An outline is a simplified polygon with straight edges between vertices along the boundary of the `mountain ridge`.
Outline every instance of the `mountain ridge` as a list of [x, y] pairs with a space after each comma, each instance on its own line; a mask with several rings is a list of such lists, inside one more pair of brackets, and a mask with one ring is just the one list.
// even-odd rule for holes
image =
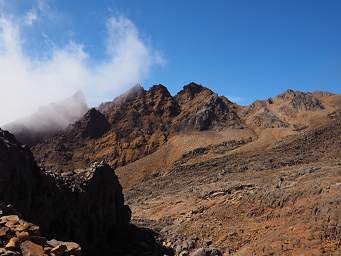
[[[222, 133], [228, 129], [240, 133], [246, 133], [241, 138], [246, 139], [253, 133], [262, 138], [266, 129], [282, 129], [283, 134], [290, 134], [315, 127], [329, 120], [328, 115], [339, 109], [339, 105], [324, 107], [325, 98], [330, 98], [338, 95], [327, 93], [319, 93], [320, 98], [315, 97], [313, 93], [307, 93], [291, 90], [285, 92], [267, 100], [259, 100], [247, 106], [240, 106], [217, 94], [203, 86], [192, 82], [184, 87], [176, 95], [172, 96], [166, 87], [160, 84], [152, 86], [149, 90], [145, 90], [139, 85], [135, 86], [126, 93], [109, 102], [102, 104], [97, 108], [89, 111], [101, 117], [102, 121], [92, 125], [100, 132], [97, 136], [75, 140], [75, 134], [82, 132], [82, 128], [71, 125], [64, 131], [44, 142], [34, 146], [32, 149], [37, 159], [45, 168], [49, 169], [49, 163], [61, 162], [57, 169], [80, 168], [94, 161], [107, 161], [114, 168], [126, 165], [157, 151], [173, 137], [182, 134], [205, 131], [210, 131], [217, 134]], [[65, 144], [66, 150], [55, 150], [58, 144]], [[88, 113], [76, 123], [85, 122]]]

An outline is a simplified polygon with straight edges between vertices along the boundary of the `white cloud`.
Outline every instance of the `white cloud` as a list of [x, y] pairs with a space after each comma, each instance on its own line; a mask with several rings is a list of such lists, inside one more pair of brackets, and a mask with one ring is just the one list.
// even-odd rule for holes
[[35, 9], [30, 9], [32, 10], [29, 10], [26, 14], [24, 18], [24, 23], [29, 26], [33, 25], [33, 24], [37, 19], [38, 18], [37, 13]]
[[[0, 21], [0, 125], [32, 113], [40, 106], [69, 96], [78, 90], [83, 90], [89, 102], [96, 104], [114, 97], [129, 87], [137, 83], [147, 76], [152, 66], [156, 64], [165, 63], [160, 54], [147, 45], [141, 38], [138, 30], [131, 20], [123, 16], [110, 17], [106, 22], [107, 35], [106, 40], [106, 59], [96, 65], [81, 43], [70, 41], [65, 45], [57, 47], [53, 42], [49, 43], [52, 54], [48, 57], [34, 58], [25, 53], [23, 29], [27, 25], [34, 26], [37, 19], [42, 19], [33, 8], [23, 18], [11, 17], [1, 14]], [[41, 5], [37, 9], [48, 8], [43, 5], [44, 1], [40, 1]], [[49, 40], [47, 35], [44, 40]], [[41, 34], [45, 35], [42, 30]]]

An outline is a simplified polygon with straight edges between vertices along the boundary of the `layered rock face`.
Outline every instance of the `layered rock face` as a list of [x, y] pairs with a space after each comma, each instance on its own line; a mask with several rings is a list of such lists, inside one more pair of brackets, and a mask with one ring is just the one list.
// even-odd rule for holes
[[17, 142], [13, 135], [4, 131], [0, 131], [0, 201], [13, 204], [17, 210], [23, 214], [24, 218], [38, 224], [43, 232], [63, 240], [73, 240], [81, 244], [87, 254], [104, 251], [107, 240], [115, 241], [115, 239], [121, 231], [127, 229], [130, 219], [130, 208], [124, 205], [124, 200], [121, 187], [113, 170], [107, 164], [96, 164], [86, 169], [75, 172], [64, 173], [62, 177], [52, 173], [46, 173], [38, 168], [29, 149]]

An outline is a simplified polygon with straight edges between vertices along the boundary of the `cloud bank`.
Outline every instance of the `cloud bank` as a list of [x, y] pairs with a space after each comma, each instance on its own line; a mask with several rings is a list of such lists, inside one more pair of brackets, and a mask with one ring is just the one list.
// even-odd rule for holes
[[25, 29], [32, 28], [38, 20], [43, 19], [43, 15], [39, 16], [39, 9], [32, 8], [22, 17], [16, 17], [0, 14], [0, 125], [28, 115], [34, 112], [38, 107], [67, 97], [79, 90], [83, 91], [89, 103], [97, 104], [114, 96], [145, 78], [150, 71], [153, 65], [162, 64], [162, 60], [156, 50], [147, 45], [141, 37], [137, 28], [132, 21], [123, 16], [112, 16], [103, 22], [106, 28], [105, 46], [106, 44], [105, 60], [94, 62], [92, 56], [86, 51], [86, 47], [81, 43], [74, 41], [70, 41], [59, 47], [52, 43], [49, 50], [50, 55], [42, 57], [33, 57], [26, 53], [24, 45], [25, 39], [24, 33]]

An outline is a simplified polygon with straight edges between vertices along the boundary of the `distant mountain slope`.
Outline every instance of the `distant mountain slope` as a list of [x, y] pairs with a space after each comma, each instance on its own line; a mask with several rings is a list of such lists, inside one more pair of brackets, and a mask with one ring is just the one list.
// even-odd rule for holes
[[[314, 128], [331, 120], [339, 108], [338, 95], [327, 93], [307, 93], [290, 90], [270, 99], [258, 101], [246, 107], [239, 106], [223, 96], [219, 96], [209, 89], [196, 83], [190, 83], [174, 96], [170, 94], [166, 87], [162, 85], [156, 85], [145, 91], [139, 84], [112, 101], [101, 104], [97, 109], [92, 109], [77, 122], [58, 134], [49, 138], [32, 148], [36, 158], [45, 168], [61, 171], [65, 171], [82, 168], [92, 162], [105, 160], [114, 168], [126, 165], [142, 158], [155, 152], [153, 163], [154, 168], [149, 168], [149, 175], [165, 164], [162, 159], [167, 159], [168, 167], [174, 164], [182, 155], [196, 148], [222, 143], [227, 143], [231, 140], [244, 140], [248, 142], [243, 148], [265, 147], [286, 136], [298, 134], [302, 131]], [[178, 136], [188, 136], [193, 139], [176, 143]], [[212, 156], [212, 152], [205, 157]], [[212, 135], [207, 137], [207, 132]]]
[[2, 128], [12, 132], [22, 143], [31, 145], [41, 141], [45, 137], [53, 135], [53, 134], [66, 128], [70, 124], [81, 118], [88, 109], [84, 95], [80, 92], [78, 92], [65, 100], [40, 107], [37, 112], [27, 117], [10, 123], [3, 126]]
[[[246, 123], [254, 128], [271, 128], [290, 127], [295, 128], [309, 126], [309, 118], [305, 118], [309, 115], [311, 116], [317, 114], [325, 117], [326, 108], [322, 101], [323, 100], [316, 97], [311, 93], [306, 93], [298, 91], [289, 90], [277, 96], [267, 100], [257, 101], [242, 110], [239, 114], [245, 119]], [[332, 93], [325, 97], [333, 97]], [[305, 114], [306, 114], [304, 118], [300, 117]]]

